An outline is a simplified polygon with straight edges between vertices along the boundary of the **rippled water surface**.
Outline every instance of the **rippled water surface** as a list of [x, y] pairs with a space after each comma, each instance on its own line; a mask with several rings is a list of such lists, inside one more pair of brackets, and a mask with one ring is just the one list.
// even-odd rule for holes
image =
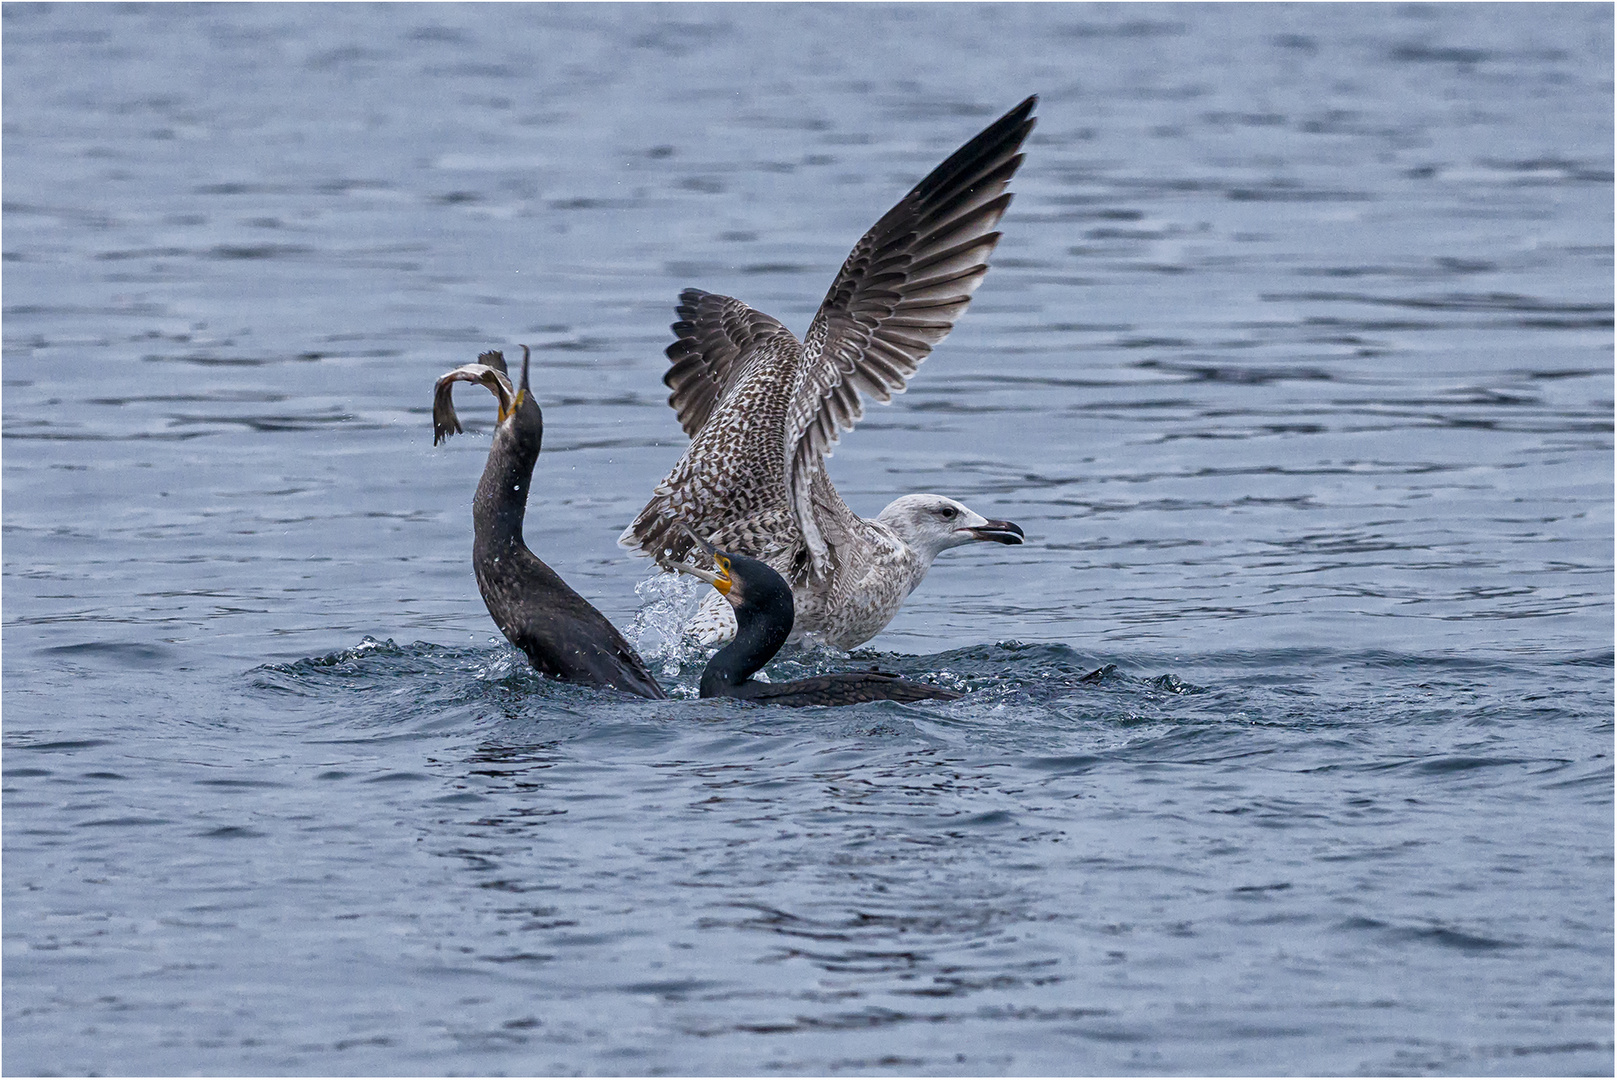
[[[1613, 1067], [1612, 14], [1610, 6], [23, 6], [4, 7], [4, 1070], [9, 1073], [1611, 1073]], [[793, 651], [770, 668], [776, 678], [874, 661], [971, 691], [955, 704], [788, 711], [690, 701], [702, 657], [666, 647], [667, 590], [613, 542], [684, 445], [660, 381], [674, 297], [690, 284], [742, 297], [801, 332], [852, 241], [925, 171], [1030, 92], [1042, 100], [994, 266], [964, 321], [891, 408], [874, 408], [830, 464], [849, 504], [867, 516], [904, 491], [940, 491], [1025, 528], [1029, 544], [948, 552], [889, 629], [852, 657]], [[444, 370], [516, 341], [533, 344], [548, 429], [527, 533], [535, 549], [651, 652], [677, 698], [657, 704], [543, 682], [496, 636], [470, 572], [470, 502], [493, 422], [488, 402], [466, 395], [467, 437], [431, 447], [430, 382]]]

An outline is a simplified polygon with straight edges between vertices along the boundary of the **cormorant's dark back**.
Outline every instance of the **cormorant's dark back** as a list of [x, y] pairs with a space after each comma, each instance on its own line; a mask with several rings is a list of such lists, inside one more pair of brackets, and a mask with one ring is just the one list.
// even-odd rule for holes
[[508, 640], [523, 651], [536, 671], [554, 679], [591, 686], [610, 687], [658, 700], [667, 696], [638, 655], [606, 618], [527, 548], [522, 531], [532, 474], [541, 450], [543, 415], [529, 388], [529, 351], [525, 345], [521, 385], [513, 394], [501, 352], [483, 353], [477, 365], [467, 365], [438, 379], [434, 403], [435, 443], [460, 429], [449, 395], [453, 381], [477, 382], [489, 387], [500, 401], [499, 418], [486, 465], [473, 502], [474, 539], [473, 564], [479, 587], [491, 616]]
[[958, 691], [917, 682], [876, 670], [827, 674], [784, 683], [763, 683], [750, 678], [776, 654], [791, 632], [794, 614], [792, 591], [783, 577], [765, 562], [732, 553], [717, 551], [699, 540], [719, 569], [714, 574], [682, 562], [672, 566], [712, 583], [736, 609], [738, 628], [735, 638], [709, 661], [700, 681], [700, 697], [735, 697], [763, 704], [794, 706], [837, 706], [872, 701], [954, 700], [964, 696]]

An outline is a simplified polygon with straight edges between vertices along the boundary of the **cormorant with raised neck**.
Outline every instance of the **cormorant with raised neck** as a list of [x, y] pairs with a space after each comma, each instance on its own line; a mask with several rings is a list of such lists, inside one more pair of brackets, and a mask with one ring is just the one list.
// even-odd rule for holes
[[490, 614], [506, 638], [525, 653], [533, 667], [543, 675], [566, 682], [613, 688], [657, 700], [667, 696], [635, 651], [609, 621], [528, 548], [522, 534], [532, 476], [541, 448], [544, 417], [529, 387], [529, 349], [525, 345], [520, 387], [513, 391], [502, 352], [483, 352], [477, 364], [467, 364], [441, 377], [434, 386], [434, 445], [461, 431], [450, 393], [456, 381], [476, 382], [489, 388], [499, 401], [498, 419], [487, 462], [473, 501], [474, 542], [473, 563], [478, 584]]

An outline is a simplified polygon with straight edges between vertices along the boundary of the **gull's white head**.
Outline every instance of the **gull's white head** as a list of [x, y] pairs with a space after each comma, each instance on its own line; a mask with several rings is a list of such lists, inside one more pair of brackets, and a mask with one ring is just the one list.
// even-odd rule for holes
[[1008, 521], [987, 519], [956, 500], [933, 494], [909, 494], [896, 499], [881, 512], [877, 519], [914, 550], [929, 564], [941, 551], [975, 541], [991, 541], [1011, 545], [1024, 543], [1022, 528]]

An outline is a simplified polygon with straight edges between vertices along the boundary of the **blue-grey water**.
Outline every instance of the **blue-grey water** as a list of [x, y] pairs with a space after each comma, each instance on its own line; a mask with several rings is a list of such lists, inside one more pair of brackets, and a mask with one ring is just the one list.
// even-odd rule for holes
[[[8, 1073], [1611, 1074], [1613, 1067], [1613, 16], [1611, 6], [24, 6], [4, 6], [4, 1070]], [[972, 691], [957, 704], [788, 711], [691, 701], [701, 656], [668, 648], [666, 591], [613, 542], [684, 445], [660, 380], [677, 291], [691, 284], [742, 297], [801, 331], [853, 240], [918, 178], [993, 117], [1035, 91], [1042, 103], [993, 268], [965, 319], [892, 408], [873, 408], [829, 465], [851, 506], [870, 516], [899, 493], [936, 490], [1025, 527], [1029, 544], [948, 552], [889, 629], [852, 657], [794, 652], [773, 673], [880, 663]], [[431, 380], [486, 348], [531, 343], [548, 430], [527, 535], [540, 554], [647, 648], [681, 699], [657, 704], [542, 682], [496, 634], [471, 576], [469, 503], [488, 445], [493, 399], [463, 387], [468, 435], [432, 448]]]

